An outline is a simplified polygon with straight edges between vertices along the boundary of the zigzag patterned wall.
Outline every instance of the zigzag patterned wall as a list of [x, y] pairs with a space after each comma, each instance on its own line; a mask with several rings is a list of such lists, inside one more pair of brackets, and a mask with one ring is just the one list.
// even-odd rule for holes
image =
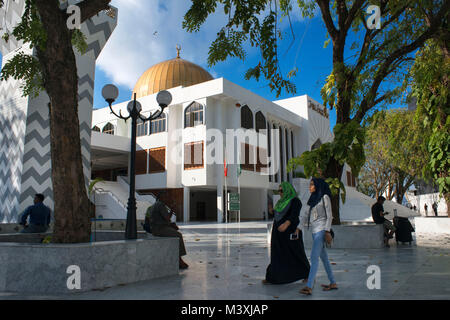
[[[46, 196], [46, 204], [53, 208], [53, 198], [51, 172], [50, 133], [48, 107], [49, 99], [45, 92], [35, 99], [19, 98], [22, 93], [18, 85], [12, 91], [10, 83], [0, 83], [0, 128], [11, 128], [8, 130], [0, 130], [0, 223], [17, 221], [18, 216], [27, 206], [31, 205], [35, 194], [42, 193]], [[79, 111], [80, 133], [83, 168], [87, 187], [89, 183], [91, 166], [90, 161], [90, 153], [91, 129], [95, 72], [95, 61], [112, 33], [117, 23], [117, 9], [113, 8], [109, 14], [103, 12], [82, 24], [82, 32], [87, 36], [88, 50], [84, 55], [76, 53], [77, 65], [79, 80]], [[24, 6], [24, 0], [15, 1], [11, 0], [5, 2], [4, 12], [0, 12], [0, 16], [4, 17], [3, 29], [0, 33], [11, 31], [20, 19]], [[5, 56], [22, 45], [11, 38], [7, 43], [0, 39], [0, 48], [4, 56], [3, 63], [12, 57], [14, 52], [9, 57]], [[17, 107], [8, 113], [3, 108], [9, 100], [14, 101], [22, 99], [23, 112], [19, 112]], [[20, 145], [21, 142], [22, 147], [14, 151], [13, 145]], [[71, 4], [80, 1], [70, 1]]]
[[27, 99], [20, 97], [20, 83], [14, 79], [0, 85], [0, 103], [1, 107], [0, 112], [0, 223], [6, 223], [12, 220], [18, 213], [19, 203], [19, 199], [21, 191], [21, 183], [22, 163], [21, 159], [23, 155], [26, 117], [26, 105]]

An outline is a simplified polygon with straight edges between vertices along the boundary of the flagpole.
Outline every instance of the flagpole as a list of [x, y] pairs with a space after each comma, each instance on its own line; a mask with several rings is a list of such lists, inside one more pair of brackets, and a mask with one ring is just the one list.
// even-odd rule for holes
[[240, 187], [240, 183], [241, 167], [240, 147], [241, 146], [238, 146], [238, 159], [239, 163], [238, 164], [238, 187], [239, 203], [238, 220], [239, 225], [240, 225], [240, 221], [241, 207], [241, 196]]
[[226, 159], [225, 157], [224, 170], [225, 188], [225, 223], [228, 224], [228, 202], [227, 185], [227, 168]]

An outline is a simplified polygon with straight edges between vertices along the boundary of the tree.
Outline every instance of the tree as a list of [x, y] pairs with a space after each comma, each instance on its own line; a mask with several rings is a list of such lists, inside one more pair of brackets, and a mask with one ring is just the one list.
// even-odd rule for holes
[[445, 198], [447, 205], [447, 211], [450, 218], [450, 160], [449, 156], [450, 150], [450, 113], [449, 92], [450, 56], [449, 52], [450, 40], [450, 36], [447, 29], [447, 33], [442, 33], [438, 34], [431, 40], [418, 52], [415, 63], [411, 71], [412, 81], [412, 95], [417, 99], [416, 122], [425, 129], [423, 130], [429, 133], [426, 143], [430, 156], [427, 166], [432, 180], [436, 182], [439, 187], [440, 194]]
[[[437, 33], [445, 32], [445, 22], [448, 18], [450, 0], [417, 0], [413, 1], [397, 0], [380, 0], [376, 1], [358, 0], [297, 0], [303, 16], [312, 18], [315, 14], [315, 8], [319, 9], [329, 37], [325, 44], [332, 43], [332, 55], [333, 69], [322, 90], [322, 96], [325, 105], [336, 109], [337, 123], [334, 129], [335, 140], [303, 155], [299, 163], [305, 166], [305, 174], [309, 176], [322, 174], [328, 178], [333, 192], [332, 200], [334, 223], [340, 224], [339, 209], [339, 190], [343, 185], [340, 180], [344, 164], [348, 162], [355, 177], [364, 163], [364, 144], [361, 123], [374, 108], [382, 103], [389, 104], [399, 97], [402, 91], [400, 85], [413, 60], [412, 54]], [[244, 2], [236, 0], [192, 0], [192, 6], [185, 16], [183, 27], [190, 32], [198, 31], [208, 16], [217, 10], [220, 3], [225, 14], [229, 16], [228, 22], [220, 31], [210, 48], [208, 63], [212, 65], [231, 57], [245, 58], [244, 46], [246, 42], [261, 49], [261, 60], [258, 65], [248, 70], [245, 77], [258, 79], [263, 75], [269, 82], [270, 88], [280, 94], [283, 87], [289, 93], [295, 93], [295, 86], [280, 72], [278, 54], [278, 42], [281, 37], [278, 21], [280, 17], [289, 17], [293, 9], [293, 0], [249, 0]], [[369, 4], [377, 4], [380, 10], [381, 25], [379, 29], [372, 29], [366, 19], [365, 13]], [[362, 37], [363, 41], [356, 41], [348, 48], [349, 34]], [[287, 76], [295, 75], [294, 69]], [[317, 158], [322, 161], [313, 163]]]
[[[55, 217], [54, 234], [51, 241], [58, 243], [66, 243], [89, 242], [90, 236], [89, 201], [87, 195], [83, 172], [78, 114], [78, 80], [74, 46], [80, 51], [84, 51], [85, 39], [79, 30], [69, 30], [67, 26], [68, 14], [60, 6], [60, 0], [26, 0], [25, 10], [20, 23], [14, 28], [12, 35], [30, 45], [34, 50], [34, 55], [18, 53], [5, 65], [2, 71], [2, 81], [10, 78], [21, 79], [25, 80], [24, 95], [36, 95], [42, 90], [46, 91], [50, 99], [49, 105], [52, 171], [52, 180], [55, 205], [54, 209]], [[81, 11], [81, 23], [109, 7], [110, 0], [84, 0], [77, 4]]]
[[383, 113], [383, 119], [388, 125], [388, 130], [386, 133], [389, 144], [388, 157], [394, 173], [395, 189], [395, 193], [396, 201], [401, 205], [406, 192], [414, 183], [418, 178], [422, 178], [427, 175], [426, 164], [430, 156], [425, 145], [427, 134], [414, 120], [414, 113], [406, 110], [398, 109]]
[[387, 157], [389, 145], [385, 133], [387, 130], [387, 126], [385, 122], [379, 122], [377, 127], [372, 123], [366, 128], [366, 143], [364, 148], [365, 152], [366, 161], [361, 170], [358, 179], [358, 190], [372, 197], [377, 198], [386, 192], [388, 193], [387, 197], [390, 201], [393, 197], [393, 175], [392, 168], [389, 164]]
[[365, 148], [366, 162], [362, 169], [359, 181], [363, 183], [363, 187], [369, 184], [377, 197], [385, 193], [388, 200], [392, 200], [395, 196], [397, 203], [402, 204], [405, 193], [412, 186], [416, 180], [425, 177], [428, 172], [424, 169], [429, 158], [425, 143], [427, 134], [414, 122], [414, 113], [404, 109], [393, 109], [388, 111], [379, 111], [371, 118], [366, 129], [367, 140]]

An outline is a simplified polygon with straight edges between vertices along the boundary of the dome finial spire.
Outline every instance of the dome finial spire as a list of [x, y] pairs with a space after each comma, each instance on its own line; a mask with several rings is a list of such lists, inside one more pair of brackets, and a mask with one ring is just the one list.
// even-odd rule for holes
[[177, 58], [180, 58], [181, 47], [178, 43], [176, 46], [177, 54]]

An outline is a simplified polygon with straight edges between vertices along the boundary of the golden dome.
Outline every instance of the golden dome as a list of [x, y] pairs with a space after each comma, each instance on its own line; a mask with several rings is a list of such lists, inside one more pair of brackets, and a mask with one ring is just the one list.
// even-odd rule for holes
[[158, 92], [164, 90], [180, 86], [187, 87], [214, 79], [206, 70], [195, 64], [180, 58], [179, 53], [179, 48], [177, 58], [165, 61], [150, 67], [140, 78], [134, 87], [132, 99], [135, 92], [137, 98], [144, 97]]

